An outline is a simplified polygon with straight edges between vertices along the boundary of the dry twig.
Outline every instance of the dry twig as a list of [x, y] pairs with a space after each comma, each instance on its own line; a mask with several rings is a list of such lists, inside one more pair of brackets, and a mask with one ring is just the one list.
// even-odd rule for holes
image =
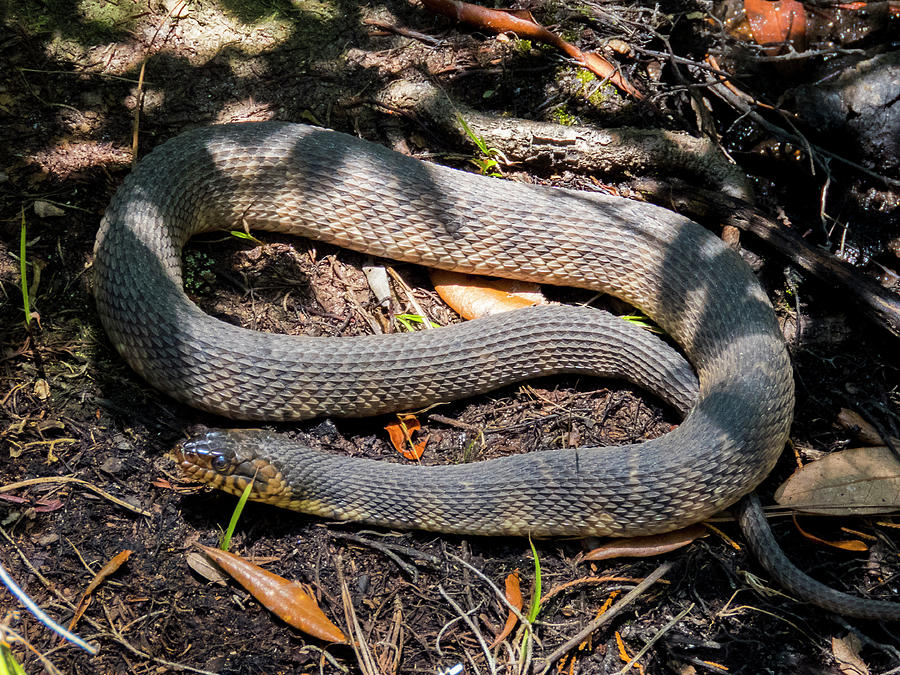
[[667, 562], [662, 564], [633, 589], [607, 611], [592, 621], [574, 636], [544, 659], [540, 659], [535, 662], [535, 669], [542, 675], [548, 672], [556, 661], [580, 644], [599, 628], [608, 623], [622, 612], [672, 568], [673, 562]]

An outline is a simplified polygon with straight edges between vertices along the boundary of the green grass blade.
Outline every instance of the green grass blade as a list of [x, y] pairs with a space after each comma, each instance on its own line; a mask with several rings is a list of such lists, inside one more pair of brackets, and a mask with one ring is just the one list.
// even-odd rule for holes
[[457, 114], [457, 118], [467, 136], [474, 142], [483, 155], [490, 155], [489, 150], [483, 138], [474, 133], [465, 120], [460, 114]]
[[7, 644], [0, 644], [0, 675], [26, 675], [24, 668], [18, 663]]
[[527, 613], [525, 616], [532, 630], [528, 630], [524, 631], [519, 648], [519, 657], [522, 662], [526, 661], [532, 647], [532, 642], [533, 624], [536, 619], [540, 609], [540, 601], [542, 594], [541, 569], [538, 554], [531, 538], [529, 536], [529, 543], [533, 555], [535, 568], [534, 577], [534, 583], [530, 605]]
[[664, 331], [648, 317], [641, 313], [635, 313], [637, 314], [623, 315], [620, 318], [656, 334], [664, 334]]
[[250, 242], [256, 245], [263, 245], [263, 242], [258, 239], [248, 232], [241, 231], [237, 230], [230, 230], [229, 233], [233, 236]]
[[529, 536], [529, 543], [533, 554], [535, 569], [535, 579], [531, 602], [527, 616], [529, 622], [533, 623], [537, 617], [540, 607], [540, 601], [542, 593], [541, 586], [541, 568], [538, 555], [535, 546]]
[[30, 302], [28, 287], [27, 268], [27, 246], [26, 223], [24, 211], [24, 206], [21, 211], [20, 246], [19, 254], [20, 260], [21, 291], [22, 295], [26, 326], [30, 326], [31, 317]]
[[232, 536], [245, 505], [249, 498], [253, 485], [253, 481], [251, 481], [244, 490], [234, 510], [228, 527], [222, 536], [219, 544], [219, 548], [224, 551], [228, 551]]

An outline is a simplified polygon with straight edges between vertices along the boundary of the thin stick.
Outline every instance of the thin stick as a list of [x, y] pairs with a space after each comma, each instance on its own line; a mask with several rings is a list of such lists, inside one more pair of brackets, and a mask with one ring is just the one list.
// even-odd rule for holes
[[[202, 675], [217, 675], [215, 673], [159, 658], [146, 653], [138, 649], [128, 642], [114, 626], [104, 605], [104, 609], [109, 626], [109, 633], [96, 621], [87, 616], [82, 619], [98, 632], [88, 637], [88, 639], [111, 638], [132, 653], [144, 659], [152, 661], [165, 667], [170, 671], [186, 671], [198, 673]], [[57, 597], [61, 604], [74, 612], [77, 608], [34, 566], [21, 549], [5, 530], [0, 526], [0, 535], [15, 549], [23, 563], [48, 591]]]
[[696, 603], [690, 603], [692, 604], [681, 612], [656, 633], [629, 661], [622, 669], [614, 675], [623, 675], [642, 657], [643, 657], [656, 642], [690, 612], [694, 607]]
[[62, 675], [61, 671], [51, 662], [46, 654], [41, 652], [17, 632], [5, 624], [0, 624], [0, 640], [7, 643], [17, 642], [33, 653], [36, 657], [43, 665], [46, 670], [48, 675]]
[[360, 625], [353, 605], [348, 586], [344, 576], [341, 555], [335, 555], [333, 559], [341, 588], [341, 596], [348, 630], [353, 637], [351, 645], [356, 655], [358, 664], [364, 675], [376, 675], [379, 671], [372, 655], [365, 635]]
[[649, 589], [652, 585], [672, 568], [673, 562], [666, 562], [661, 565], [649, 575], [645, 579], [602, 615], [593, 620], [583, 629], [542, 661], [543, 669], [539, 671], [541, 675], [548, 672], [556, 661], [584, 641], [596, 630], [609, 622], [621, 613], [641, 595]]
[[92, 491], [102, 497], [120, 506], [140, 515], [150, 517], [152, 514], [110, 494], [98, 487], [84, 480], [71, 476], [51, 476], [28, 479], [2, 486], [0, 486], [0, 493], [6, 492], [33, 485], [49, 483], [73, 483], [84, 487]]
[[144, 78], [147, 59], [149, 58], [152, 47], [163, 26], [169, 19], [174, 14], [180, 13], [184, 8], [186, 4], [186, 0], [182, 0], [174, 5], [159, 24], [147, 47], [147, 55], [142, 61], [138, 79], [136, 101], [133, 123], [132, 152], [132, 167], [137, 163], [138, 155], [138, 146], [140, 122], [140, 115], [143, 103], [144, 95]]
[[444, 552], [448, 557], [463, 565], [473, 572], [488, 584], [493, 590], [502, 603], [517, 617], [520, 622], [529, 632], [533, 633], [533, 629], [531, 624], [521, 611], [514, 606], [507, 598], [505, 592], [501, 591], [497, 585], [481, 571], [463, 559], [449, 552]]
[[472, 631], [479, 643], [484, 654], [492, 675], [497, 675], [496, 663], [482, 634], [470, 617], [449, 595], [440, 584], [437, 587], [440, 593]]
[[396, 271], [393, 267], [389, 266], [386, 269], [388, 273], [403, 290], [414, 309], [423, 320], [423, 324], [425, 328], [430, 329], [435, 327], [414, 296], [410, 287]]
[[342, 535], [331, 533], [336, 538], [351, 541], [370, 547], [382, 553], [388, 557], [406, 573], [408, 574], [414, 583], [418, 583], [418, 570], [412, 565], [403, 560], [400, 556], [387, 545], [382, 543], [366, 539], [362, 537], [356, 537], [349, 535]]

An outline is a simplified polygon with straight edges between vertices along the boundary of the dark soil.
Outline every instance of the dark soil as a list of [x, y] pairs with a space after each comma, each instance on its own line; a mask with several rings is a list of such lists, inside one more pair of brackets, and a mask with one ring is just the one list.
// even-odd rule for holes
[[[318, 123], [461, 167], [472, 150], [449, 146], [434, 130], [366, 104], [371, 94], [391, 79], [428, 77], [471, 106], [506, 114], [602, 125], [621, 122], [695, 131], [697, 121], [679, 75], [665, 62], [656, 95], [633, 105], [606, 86], [600, 100], [579, 93], [578, 71], [545, 48], [468, 32], [405, 2], [201, 0], [180, 12], [175, 2], [26, 0], [0, 9], [0, 326], [0, 487], [43, 476], [47, 481], [0, 492], [0, 562], [48, 614], [65, 624], [93, 575], [123, 548], [133, 551], [125, 566], [100, 585], [76, 631], [101, 647], [95, 658], [60, 642], [4, 592], [0, 593], [0, 620], [64, 673], [203, 671], [232, 673], [363, 672], [352, 649], [326, 645], [285, 625], [235, 585], [212, 585], [186, 566], [195, 543], [215, 545], [233, 510], [234, 497], [182, 484], [165, 452], [195, 426], [228, 426], [228, 421], [184, 407], [150, 388], [114, 352], [98, 321], [89, 289], [93, 241], [103, 210], [127, 173], [141, 64], [146, 59], [139, 154], [195, 125], [273, 118]], [[231, 549], [286, 577], [311, 584], [324, 612], [345, 627], [341, 579], [381, 673], [437, 673], [463, 662], [466, 673], [490, 673], [475, 631], [490, 642], [506, 620], [506, 611], [478, 571], [501, 588], [508, 573], [520, 570], [526, 603], [536, 578], [529, 541], [363, 530], [250, 503], [241, 520]], [[611, 673], [663, 631], [639, 662], [642, 672], [839, 673], [833, 641], [859, 638], [859, 658], [873, 673], [898, 672], [900, 644], [896, 626], [844, 620], [779, 594], [741, 544], [727, 513], [706, 537], [664, 558], [675, 564], [666, 577], [561, 661], [559, 673]], [[864, 320], [830, 288], [798, 278], [769, 250], [750, 251], [791, 340], [798, 394], [792, 446], [761, 489], [765, 501], [798, 464], [856, 443], [836, 422], [841, 407], [858, 410], [888, 436], [900, 436], [900, 359], [896, 338]], [[193, 241], [185, 255], [187, 292], [209, 313], [253, 329], [314, 335], [348, 335], [400, 328], [393, 315], [417, 312], [399, 284], [387, 311], [378, 306], [360, 269], [366, 257], [313, 242], [259, 234], [260, 243], [224, 234]], [[427, 463], [469, 461], [540, 448], [633, 442], [667, 433], [678, 417], [660, 403], [618, 383], [552, 377], [421, 412]], [[547, 656], [592, 620], [611, 597], [623, 595], [660, 564], [659, 558], [577, 563], [592, 541], [538, 541], [543, 593], [554, 593], [537, 616], [534, 656]], [[787, 519], [774, 520], [776, 533], [793, 560], [821, 580], [852, 593], [900, 600], [900, 536], [894, 518], [801, 519], [801, 527], [824, 539], [862, 538], [869, 550], [853, 554], [811, 542]], [[880, 181], [833, 165], [826, 208], [833, 247], [891, 280], [899, 267], [898, 197]], [[724, 140], [761, 186], [761, 207], [828, 245], [819, 220], [824, 175], [766, 145], [763, 131], [733, 125], [738, 115], [717, 102], [712, 111]], [[616, 35], [651, 50], [666, 51], [649, 26], [669, 35], [685, 58], [701, 58], [712, 38], [686, 16], [703, 8], [670, 2], [671, 23], [650, 9], [624, 8], [617, 24], [612, 5], [528, 2], [535, 15], [587, 50]], [[320, 421], [279, 429], [354, 455], [402, 461], [386, 440], [385, 419]], [[436, 298], [424, 269], [394, 265], [425, 312], [441, 325], [459, 319]], [[39, 316], [25, 329], [19, 269], [19, 237], [25, 219], [32, 309]], [[494, 650], [499, 672], [518, 672], [520, 636]], [[371, 28], [367, 18], [433, 35], [438, 47]], [[8, 637], [28, 673], [43, 668], [36, 654]], [[578, 176], [535, 175], [528, 179], [591, 187], [595, 182]], [[878, 51], [880, 33], [875, 28], [852, 46]], [[627, 73], [643, 85], [648, 55]], [[588, 300], [590, 295], [549, 290], [555, 299]]]

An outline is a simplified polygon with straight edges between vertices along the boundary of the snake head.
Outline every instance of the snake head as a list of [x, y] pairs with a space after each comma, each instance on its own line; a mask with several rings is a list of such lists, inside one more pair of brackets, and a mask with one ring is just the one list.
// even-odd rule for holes
[[240, 497], [248, 484], [252, 484], [249, 499], [284, 506], [293, 499], [292, 492], [286, 484], [280, 469], [263, 457], [262, 449], [270, 435], [266, 432], [258, 430], [224, 430], [212, 429], [191, 437], [178, 443], [169, 454], [187, 477]]

